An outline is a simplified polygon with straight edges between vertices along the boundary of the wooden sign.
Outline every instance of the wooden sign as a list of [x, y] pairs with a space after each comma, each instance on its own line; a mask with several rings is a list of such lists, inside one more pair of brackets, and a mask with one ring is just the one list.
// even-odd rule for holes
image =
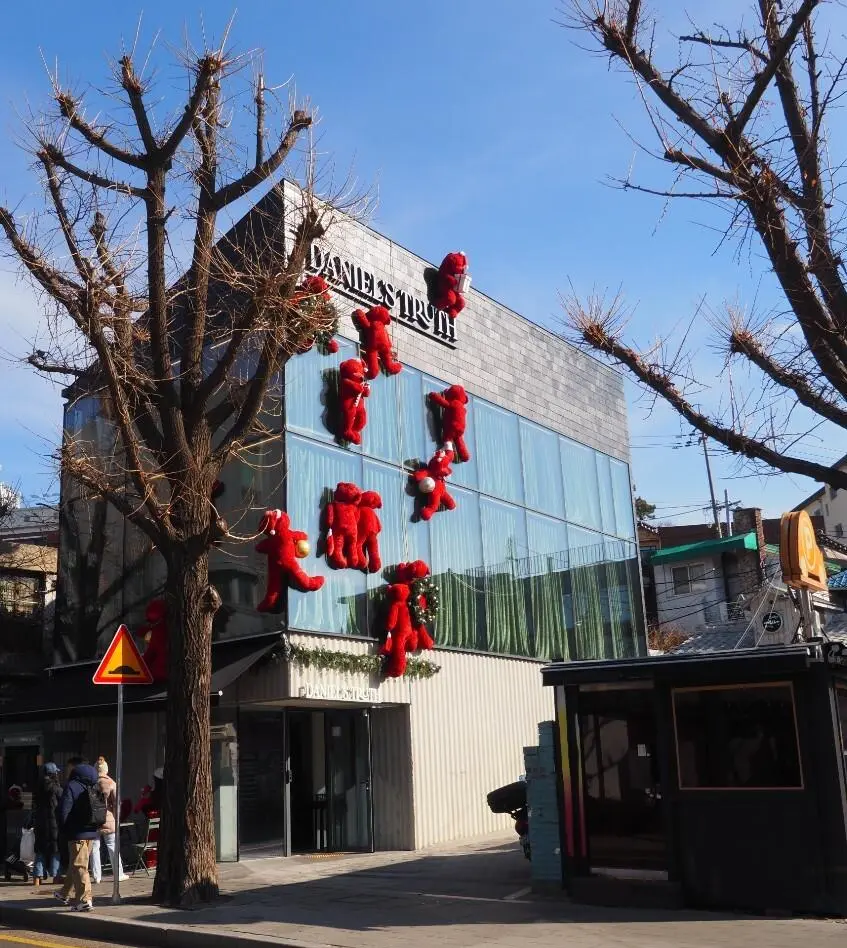
[[822, 591], [827, 591], [827, 577], [823, 554], [817, 542], [811, 520], [806, 510], [782, 514], [780, 526], [780, 561], [783, 581], [792, 588]]
[[97, 685], [151, 684], [154, 680], [127, 627], [122, 624], [118, 629], [98, 668], [93, 677], [93, 683]]

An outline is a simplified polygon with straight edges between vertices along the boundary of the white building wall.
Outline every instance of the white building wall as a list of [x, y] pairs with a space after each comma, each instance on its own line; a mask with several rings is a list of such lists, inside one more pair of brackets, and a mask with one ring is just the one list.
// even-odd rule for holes
[[821, 516], [824, 521], [824, 533], [834, 537], [843, 536], [847, 537], [847, 490], [840, 490], [833, 488], [825, 487], [822, 493], [809, 502], [804, 509], [812, 516]]
[[434, 678], [411, 684], [411, 737], [415, 843], [417, 848], [509, 829], [509, 816], [491, 814], [485, 798], [492, 789], [517, 780], [524, 771], [523, 747], [538, 744], [537, 723], [554, 718], [553, 689], [542, 687], [539, 662], [440, 650], [432, 655], [442, 669]]
[[[690, 633], [707, 624], [727, 621], [726, 595], [720, 557], [700, 557], [695, 560], [657, 565], [654, 569], [656, 582], [658, 617], [661, 625], [670, 624]], [[705, 574], [702, 586], [688, 593], [678, 595], [674, 593], [673, 568], [703, 564]]]

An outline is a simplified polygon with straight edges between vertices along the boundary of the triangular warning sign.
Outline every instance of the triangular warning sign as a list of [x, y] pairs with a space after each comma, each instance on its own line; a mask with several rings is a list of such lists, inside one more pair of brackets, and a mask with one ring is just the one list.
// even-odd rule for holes
[[127, 627], [122, 624], [118, 629], [92, 679], [95, 685], [143, 684], [147, 685], [153, 682], [152, 676]]

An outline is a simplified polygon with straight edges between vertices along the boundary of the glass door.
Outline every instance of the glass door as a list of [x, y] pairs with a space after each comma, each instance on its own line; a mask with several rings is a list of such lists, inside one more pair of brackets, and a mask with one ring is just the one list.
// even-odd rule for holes
[[238, 781], [239, 851], [240, 858], [255, 858], [265, 856], [281, 856], [286, 853], [287, 825], [288, 762], [285, 734], [285, 715], [284, 711], [249, 710], [241, 709], [239, 713], [238, 736], [239, 740]]
[[373, 815], [372, 811], [370, 718], [368, 709], [352, 710], [330, 710], [325, 713], [326, 730], [328, 829], [328, 849], [336, 851], [373, 851]]

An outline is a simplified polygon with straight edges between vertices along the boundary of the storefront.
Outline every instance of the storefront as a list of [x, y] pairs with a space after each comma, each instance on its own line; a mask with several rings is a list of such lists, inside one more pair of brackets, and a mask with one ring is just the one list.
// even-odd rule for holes
[[[299, 562], [307, 575], [325, 580], [318, 591], [287, 590], [275, 614], [256, 611], [266, 589], [267, 562], [250, 544], [223, 544], [211, 554], [210, 575], [224, 602], [215, 620], [215, 657], [238, 643], [272, 643], [260, 657], [245, 661], [224, 688], [213, 685], [220, 767], [218, 820], [222, 858], [263, 851], [406, 849], [506, 828], [485, 806], [485, 794], [522, 773], [522, 748], [533, 741], [538, 722], [552, 717], [552, 694], [541, 687], [539, 668], [550, 660], [623, 658], [646, 654], [629, 463], [623, 382], [618, 375], [475, 289], [467, 291], [465, 308], [454, 321], [430, 302], [435, 269], [422, 259], [359, 223], [342, 219], [312, 255], [309, 268], [328, 282], [340, 318], [336, 353], [315, 347], [289, 361], [267, 407], [267, 425], [279, 435], [252, 443], [248, 458], [223, 470], [216, 506], [237, 536], [254, 536], [265, 509], [286, 509], [294, 529], [307, 532], [312, 550]], [[97, 659], [120, 620], [140, 633], [146, 605], [162, 588], [163, 566], [142, 535], [112, 512], [76, 504], [66, 484], [64, 510], [73, 510], [74, 543], [60, 550], [60, 596], [56, 634], [56, 664]], [[385, 594], [397, 563], [425, 560], [439, 593], [440, 611], [428, 627], [436, 648], [414, 656], [404, 677], [384, 678], [377, 651], [385, 636]], [[352, 318], [354, 309], [384, 305], [394, 317], [388, 332], [400, 371], [372, 379], [361, 445], [338, 438], [339, 366], [359, 354], [360, 334]], [[381, 569], [373, 571], [329, 566], [325, 553], [326, 507], [340, 481], [379, 495]], [[456, 384], [465, 388], [467, 461], [454, 460], [447, 485], [455, 506], [425, 519], [413, 476], [442, 446], [439, 414], [430, 397]], [[110, 425], [95, 399], [79, 399], [65, 413], [68, 433], [110, 445]], [[91, 565], [95, 552], [101, 565], [96, 610], [75, 587], [81, 556]], [[287, 188], [278, 217], [288, 231], [296, 224], [296, 199]]]
[[845, 758], [847, 727], [847, 674], [840, 645], [815, 641], [800, 645], [620, 661], [549, 665], [543, 672], [544, 684], [554, 689], [562, 755], [563, 885], [578, 899], [615, 901], [615, 897], [653, 905], [661, 891], [673, 902], [695, 906], [765, 912], [847, 913], [847, 822]]

